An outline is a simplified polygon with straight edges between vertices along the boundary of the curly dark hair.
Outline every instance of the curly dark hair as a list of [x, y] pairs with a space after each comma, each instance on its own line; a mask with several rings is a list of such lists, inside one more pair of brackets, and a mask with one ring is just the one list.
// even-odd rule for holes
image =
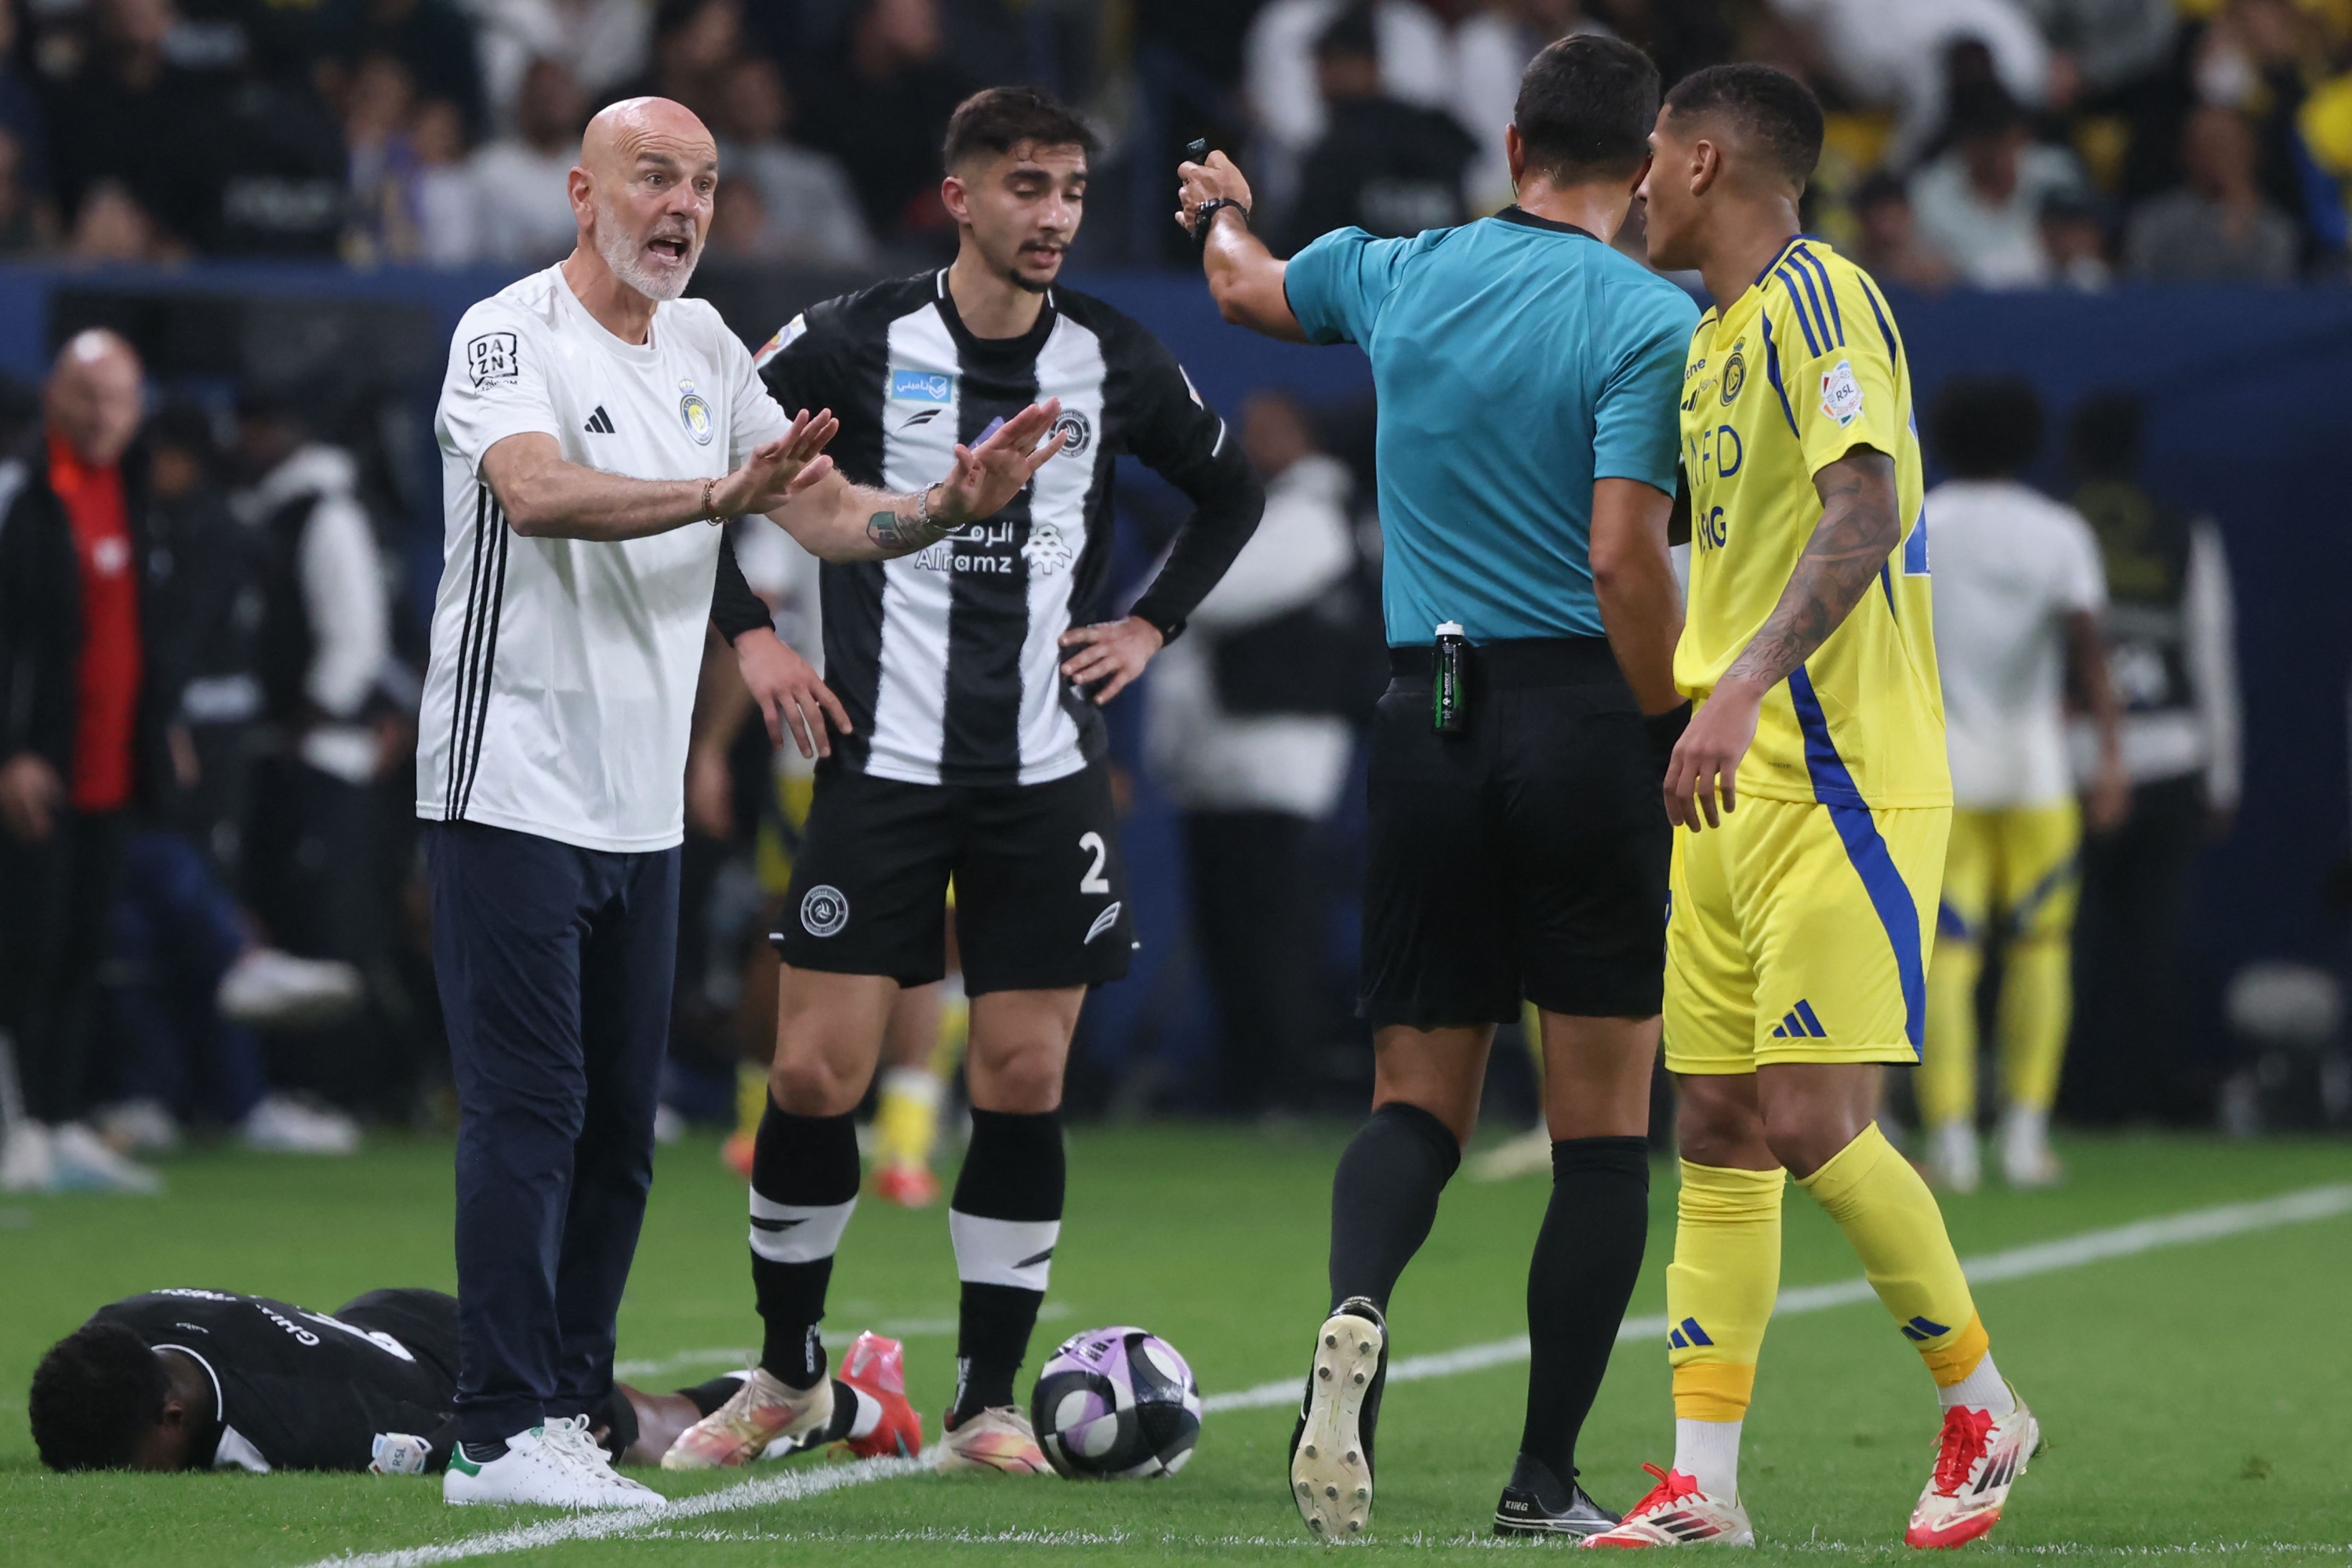
[[160, 1416], [170, 1392], [170, 1377], [160, 1357], [133, 1331], [119, 1323], [91, 1322], [53, 1345], [35, 1371], [27, 1406], [31, 1430], [43, 1462], [52, 1469], [65, 1471], [129, 1468], [144, 1436]]

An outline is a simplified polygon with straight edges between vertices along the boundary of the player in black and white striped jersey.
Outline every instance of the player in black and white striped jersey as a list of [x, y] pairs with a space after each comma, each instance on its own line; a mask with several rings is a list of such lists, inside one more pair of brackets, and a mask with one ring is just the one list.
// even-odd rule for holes
[[[872, 1077], [896, 993], [943, 973], [942, 901], [951, 877], [971, 1026], [967, 1061], [974, 1133], [949, 1215], [961, 1283], [958, 1393], [942, 1450], [943, 1467], [1040, 1472], [1046, 1467], [1012, 1389], [1045, 1289], [1064, 1204], [1061, 1079], [1085, 989], [1125, 974], [1132, 944], [1098, 707], [1131, 682], [1230, 565], [1255, 527], [1265, 499], [1234, 437], [1158, 339], [1113, 309], [1055, 282], [1082, 213], [1093, 136], [1074, 114], [1034, 89], [992, 89], [961, 105], [947, 132], [942, 196], [961, 235], [954, 265], [828, 302], [794, 318], [756, 358], [769, 389], [786, 405], [831, 407], [842, 425], [827, 454], [856, 482], [919, 486], [947, 471], [955, 452], [1033, 403], [1058, 401], [1062, 449], [1026, 492], [992, 517], [908, 558], [823, 567], [825, 679], [851, 722], [818, 771], [814, 802], [776, 939], [783, 959], [778, 1045], [753, 1161], [752, 1269], [767, 1335], [761, 1367], [739, 1398], [682, 1437], [664, 1461], [676, 1469], [736, 1463], [824, 1414], [826, 1362], [817, 1335], [833, 1256], [860, 1185], [852, 1114]], [[1130, 453], [1189, 495], [1197, 509], [1128, 616], [1087, 626], [1109, 564], [1115, 458]]]

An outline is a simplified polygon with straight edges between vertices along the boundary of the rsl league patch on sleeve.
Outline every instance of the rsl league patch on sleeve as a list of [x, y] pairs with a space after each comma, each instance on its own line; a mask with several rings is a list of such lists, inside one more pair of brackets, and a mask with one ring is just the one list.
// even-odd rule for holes
[[1821, 384], [1821, 411], [1842, 427], [1851, 425], [1863, 410], [1864, 394], [1849, 360], [1843, 359], [1822, 374]]
[[808, 331], [805, 313], [795, 317], [773, 335], [753, 354], [754, 371], [764, 369], [768, 363]]

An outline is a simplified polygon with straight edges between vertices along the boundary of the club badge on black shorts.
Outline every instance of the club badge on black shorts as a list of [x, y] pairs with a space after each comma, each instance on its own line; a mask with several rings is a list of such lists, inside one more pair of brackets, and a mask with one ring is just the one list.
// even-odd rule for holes
[[810, 889], [803, 898], [800, 908], [801, 924], [811, 935], [821, 939], [835, 936], [846, 926], [849, 917], [848, 900], [839, 889], [830, 885], [820, 885]]

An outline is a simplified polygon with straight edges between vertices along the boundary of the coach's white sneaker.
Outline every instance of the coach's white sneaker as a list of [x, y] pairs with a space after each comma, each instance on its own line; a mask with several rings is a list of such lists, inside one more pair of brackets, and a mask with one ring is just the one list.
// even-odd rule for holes
[[38, 1122], [20, 1120], [0, 1132], [0, 1193], [14, 1194], [47, 1192], [54, 1183], [55, 1163], [49, 1129]]
[[1664, 1470], [1647, 1463], [1643, 1468], [1657, 1479], [1654, 1487], [1614, 1527], [1586, 1537], [1583, 1547], [1616, 1549], [1703, 1545], [1753, 1547], [1756, 1543], [1749, 1518], [1736, 1500], [1717, 1500], [1699, 1490], [1696, 1478], [1677, 1470]]
[[336, 1022], [358, 1010], [364, 1000], [364, 984], [358, 968], [341, 961], [305, 959], [273, 948], [258, 947], [247, 951], [225, 973], [215, 991], [215, 1008], [227, 1021], [265, 1028], [303, 1028]]
[[444, 1501], [452, 1505], [524, 1505], [579, 1510], [658, 1507], [667, 1500], [635, 1483], [615, 1484], [620, 1477], [594, 1474], [582, 1463], [570, 1444], [574, 1421], [551, 1422], [509, 1436], [505, 1455], [480, 1463], [466, 1458], [462, 1446], [453, 1451], [444, 1477]]
[[55, 1192], [97, 1192], [147, 1195], [160, 1193], [164, 1185], [159, 1173], [116, 1152], [87, 1124], [76, 1122], [58, 1126], [50, 1130], [50, 1149], [53, 1164], [49, 1190]]
[[2000, 1517], [2008, 1494], [2042, 1445], [2038, 1421], [2021, 1399], [2010, 1414], [1997, 1420], [1987, 1409], [1956, 1406], [1946, 1410], [1933, 1474], [1914, 1511], [1905, 1539], [1912, 1548], [1956, 1547], [1990, 1532]]
[[1933, 1184], [1941, 1190], [1965, 1195], [1978, 1191], [1981, 1182], [1981, 1155], [1977, 1133], [1972, 1119], [1957, 1119], [1939, 1123], [1930, 1130], [1927, 1173]]
[[2049, 1143], [2047, 1113], [2012, 1107], [2004, 1116], [2000, 1139], [2003, 1179], [2011, 1188], [2024, 1190], [2053, 1186], [2063, 1181], [2063, 1168]]
[[614, 1468], [612, 1456], [591, 1434], [589, 1417], [583, 1415], [562, 1420], [551, 1420], [545, 1424], [546, 1442], [562, 1447], [583, 1474], [596, 1485], [614, 1489], [628, 1500], [614, 1506], [660, 1508], [667, 1506], [668, 1499], [631, 1478], [624, 1477]]

